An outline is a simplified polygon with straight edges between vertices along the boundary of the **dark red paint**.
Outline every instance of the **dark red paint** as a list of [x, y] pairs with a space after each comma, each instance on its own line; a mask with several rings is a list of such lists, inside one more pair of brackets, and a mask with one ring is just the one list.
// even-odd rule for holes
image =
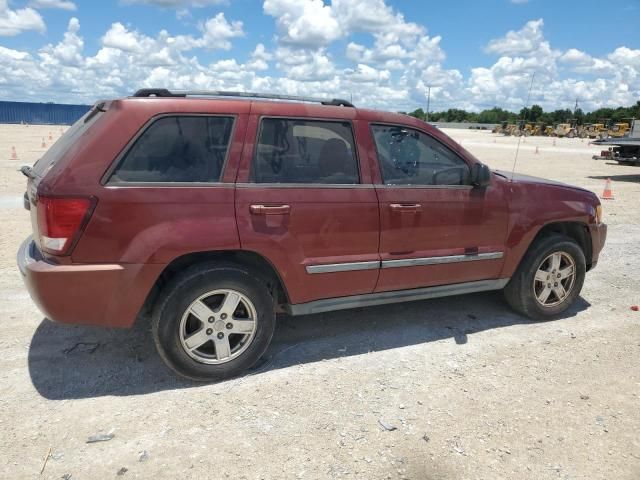
[[[591, 265], [595, 265], [606, 236], [606, 226], [596, 222], [595, 209], [599, 202], [595, 194], [571, 187], [518, 176], [512, 181], [495, 173], [488, 188], [457, 187], [421, 188], [383, 186], [369, 124], [375, 122], [405, 125], [431, 135], [455, 151], [471, 166], [479, 160], [440, 131], [410, 116], [352, 108], [295, 103], [173, 98], [131, 98], [112, 101], [107, 110], [43, 177], [30, 181], [28, 191], [32, 204], [43, 195], [96, 198], [95, 208], [70, 256], [49, 255], [26, 266], [25, 281], [33, 298], [48, 317], [61, 322], [130, 327], [166, 265], [184, 255], [199, 252], [250, 251], [261, 256], [276, 269], [292, 304], [327, 298], [511, 276], [537, 233], [548, 223], [577, 222], [589, 229], [592, 245]], [[170, 113], [228, 114], [236, 119], [226, 167], [220, 184], [194, 185], [104, 186], [102, 179], [118, 155], [154, 116]], [[352, 121], [360, 167], [361, 185], [336, 187], [311, 185], [298, 187], [250, 184], [248, 178], [261, 116], [309, 117]], [[505, 252], [502, 259], [401, 268], [379, 269], [310, 275], [304, 269], [309, 265], [457, 255], [471, 252]], [[34, 237], [38, 245], [38, 225], [33, 219]]]

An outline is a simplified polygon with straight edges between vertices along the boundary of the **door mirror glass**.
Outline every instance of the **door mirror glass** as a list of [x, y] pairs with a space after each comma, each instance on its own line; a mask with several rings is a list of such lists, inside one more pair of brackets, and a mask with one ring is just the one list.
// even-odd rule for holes
[[488, 166], [481, 163], [477, 163], [472, 167], [471, 182], [473, 186], [480, 187], [486, 187], [490, 185], [491, 181], [491, 174], [490, 170]]

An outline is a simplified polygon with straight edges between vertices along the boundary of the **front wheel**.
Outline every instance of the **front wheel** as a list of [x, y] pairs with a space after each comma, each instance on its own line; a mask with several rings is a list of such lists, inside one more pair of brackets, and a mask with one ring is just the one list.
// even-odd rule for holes
[[565, 236], [554, 234], [535, 241], [526, 254], [521, 264], [505, 289], [505, 296], [509, 304], [517, 311], [533, 319], [550, 319], [560, 314], [570, 307], [580, 293], [584, 282], [586, 271], [586, 264], [584, 255], [579, 245], [573, 240]]
[[174, 279], [162, 293], [161, 300], [154, 310], [152, 325], [152, 331], [158, 352], [167, 365], [178, 374], [196, 381], [215, 381], [235, 376], [255, 364], [269, 346], [275, 327], [275, 315], [272, 298], [267, 288], [244, 268], [233, 265], [204, 264], [192, 267]]

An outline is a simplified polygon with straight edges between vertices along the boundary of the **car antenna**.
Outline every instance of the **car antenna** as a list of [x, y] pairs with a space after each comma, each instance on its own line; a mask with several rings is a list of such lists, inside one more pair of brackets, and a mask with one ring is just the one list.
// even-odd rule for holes
[[[523, 125], [526, 118], [527, 112], [535, 76], [535, 72], [533, 72], [531, 78], [530, 87], [529, 87], [527, 99], [525, 105], [523, 118], [520, 120], [518, 120], [518, 124], [515, 126], [519, 129], [521, 121]], [[514, 160], [510, 182], [514, 181], [513, 180], [521, 142], [523, 135], [519, 135]]]

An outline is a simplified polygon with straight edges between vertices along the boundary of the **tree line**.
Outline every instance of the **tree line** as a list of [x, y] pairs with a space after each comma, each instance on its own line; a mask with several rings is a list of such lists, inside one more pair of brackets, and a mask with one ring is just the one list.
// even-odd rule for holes
[[[640, 119], [640, 100], [632, 107], [602, 108], [586, 113], [579, 108], [574, 111], [567, 109], [562, 109], [546, 112], [538, 105], [534, 105], [529, 108], [524, 108], [518, 113], [496, 107], [478, 112], [470, 112], [460, 109], [450, 109], [442, 111], [429, 112], [429, 122], [465, 122], [498, 124], [503, 122], [514, 123], [519, 120], [523, 120], [534, 123], [539, 122], [547, 124], [570, 122], [575, 121], [579, 125], [594, 123], [616, 123], [633, 118]], [[426, 114], [421, 107], [407, 114], [426, 121]]]

